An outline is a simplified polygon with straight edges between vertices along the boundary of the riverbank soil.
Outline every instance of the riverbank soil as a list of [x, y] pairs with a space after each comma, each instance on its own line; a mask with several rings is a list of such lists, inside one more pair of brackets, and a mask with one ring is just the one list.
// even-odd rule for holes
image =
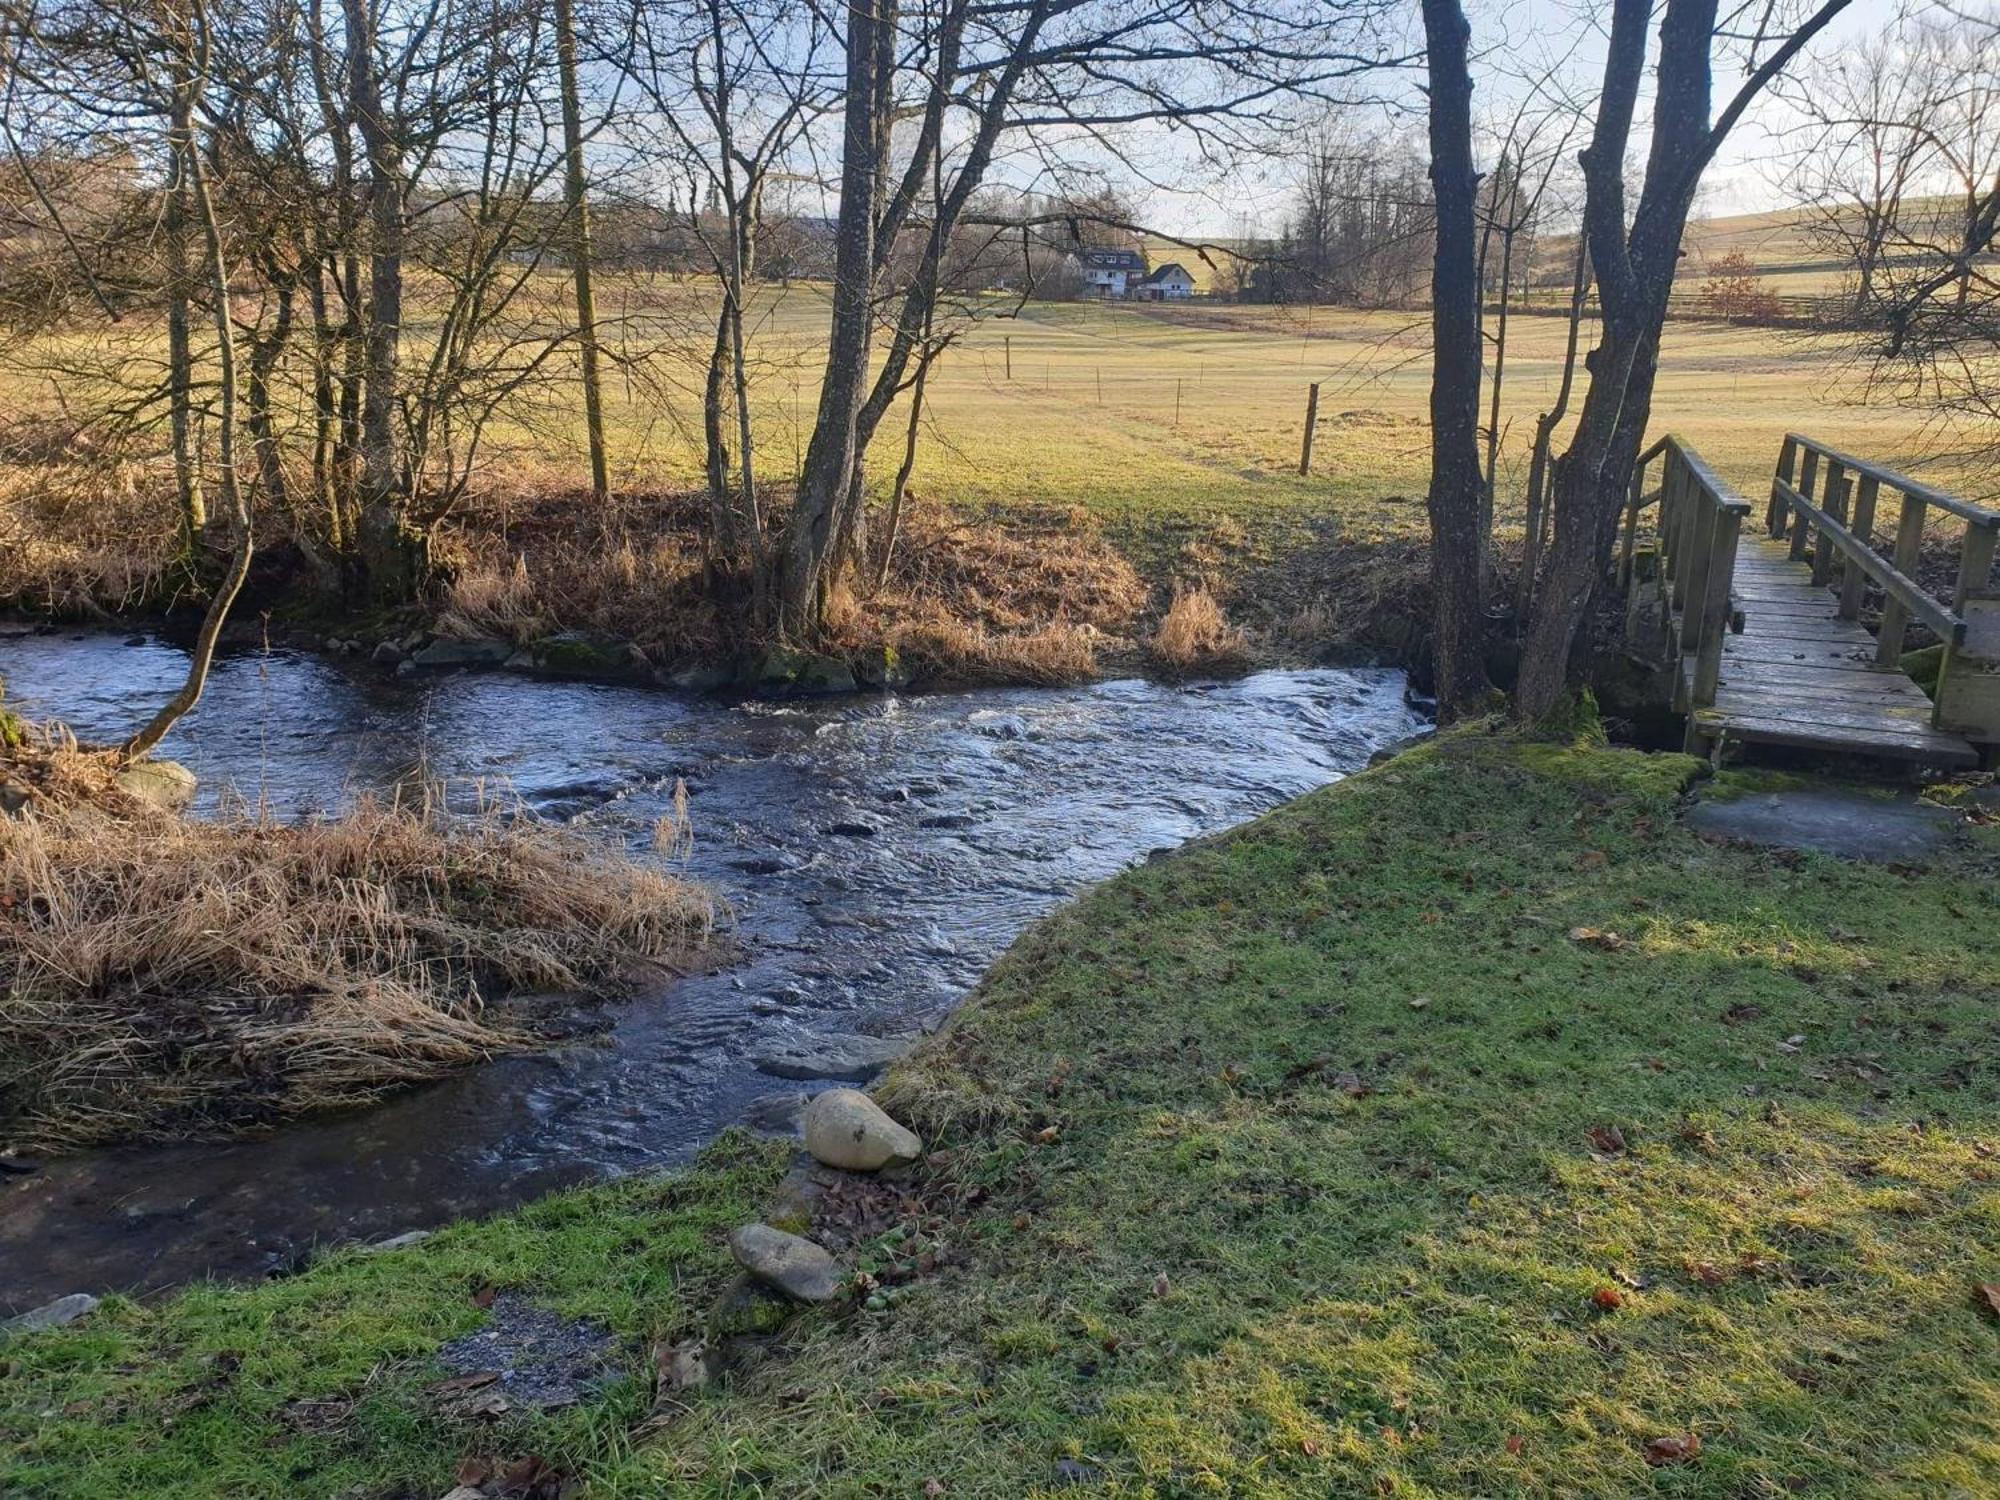
[[[2000, 1465], [1995, 1382], [2000, 1366], [2000, 1069], [2000, 836], [1969, 814], [1926, 862], [1889, 865], [1699, 837], [1678, 816], [1696, 761], [1464, 731], [1103, 886], [1022, 938], [945, 1031], [890, 1074], [878, 1097], [926, 1136], [932, 1154], [900, 1183], [829, 1189], [791, 1219], [877, 1283], [838, 1306], [709, 1329], [706, 1308], [729, 1277], [724, 1231], [770, 1212], [789, 1149], [727, 1137], [682, 1176], [565, 1196], [389, 1254], [341, 1253], [292, 1278], [244, 1290], [199, 1289], [152, 1308], [111, 1302], [69, 1329], [16, 1340], [0, 1352], [0, 1490], [43, 1496], [442, 1496], [461, 1472], [496, 1494], [487, 1460], [536, 1457], [592, 1495], [1468, 1494], [1925, 1496], [1985, 1493]], [[469, 1418], [434, 1350], [481, 1326], [497, 1290], [609, 1331], [627, 1379], [550, 1416], [506, 1408]], [[650, 1351], [708, 1330], [757, 1355], [656, 1403]]]

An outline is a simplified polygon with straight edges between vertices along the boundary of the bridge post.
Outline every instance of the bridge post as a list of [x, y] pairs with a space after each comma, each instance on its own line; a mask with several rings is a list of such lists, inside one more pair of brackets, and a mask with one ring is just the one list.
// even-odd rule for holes
[[[1897, 539], [1892, 561], [1896, 571], [1913, 578], [1918, 571], [1928, 503], [1923, 498], [1905, 493], [1902, 503]], [[1910, 617], [1909, 608], [1892, 594], [1886, 599], [1878, 635], [1877, 663], [1883, 665], [1895, 666], [1902, 654], [1905, 635]]]
[[[1880, 484], [1879, 477], [1864, 473], [1856, 493], [1850, 530], [1864, 543], [1872, 542]], [[1851, 620], [1858, 619], [1866, 585], [1866, 573], [1851, 557], [1843, 560], [1842, 585], [1838, 613], [1840, 618]]]
[[[1834, 462], [1829, 465], [1821, 507], [1830, 517], [1844, 526], [1847, 520], [1847, 504], [1850, 485], [1844, 465]], [[1812, 580], [1815, 588], [1825, 588], [1830, 584], [1835, 560], [1836, 549], [1822, 528], [1817, 535], [1813, 551]]]

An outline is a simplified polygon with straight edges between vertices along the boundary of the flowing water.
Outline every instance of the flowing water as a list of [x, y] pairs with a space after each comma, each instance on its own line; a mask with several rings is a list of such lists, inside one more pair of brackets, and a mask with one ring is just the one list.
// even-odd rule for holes
[[[136, 1147], [77, 1155], [0, 1185], [0, 1309], [76, 1290], [153, 1291], [197, 1276], [279, 1274], [325, 1243], [374, 1238], [516, 1203], [565, 1184], [674, 1163], [775, 1093], [816, 1089], [759, 1070], [760, 1054], [835, 1033], [904, 1034], [934, 1026], [1023, 927], [1075, 892], [1156, 850], [1241, 821], [1363, 765], [1372, 751], [1422, 727], [1396, 671], [1319, 668], [1180, 687], [1125, 680], [1077, 687], [732, 704], [644, 689], [471, 674], [393, 681], [371, 667], [279, 651], [225, 656], [200, 707], [161, 748], [202, 776], [201, 811], [234, 794], [287, 817], [334, 809], [350, 794], [424, 774], [463, 789], [504, 784], [541, 817], [574, 822], [649, 859], [653, 827], [685, 778], [697, 840], [687, 868], [727, 898], [745, 961], [615, 1005], [610, 1028], [590, 1042], [493, 1062], [370, 1108], [232, 1142]], [[0, 640], [10, 707], [66, 719], [84, 739], [109, 739], [140, 723], [178, 682], [186, 657], [168, 644], [58, 634]]]

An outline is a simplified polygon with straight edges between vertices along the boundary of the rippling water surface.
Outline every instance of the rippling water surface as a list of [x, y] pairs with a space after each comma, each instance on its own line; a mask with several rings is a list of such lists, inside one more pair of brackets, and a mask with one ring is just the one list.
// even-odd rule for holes
[[[760, 1073], [752, 1059], [777, 1044], [831, 1032], [897, 1034], [934, 1025], [1024, 926], [1073, 893], [1156, 850], [1243, 820], [1365, 764], [1370, 752], [1419, 728], [1400, 673], [1372, 668], [1269, 672], [1230, 682], [1177, 686], [1125, 680], [1082, 687], [732, 704], [641, 689], [471, 674], [394, 682], [372, 669], [279, 651], [224, 658], [201, 706], [161, 748], [201, 774], [203, 811], [235, 795], [289, 817], [337, 807], [346, 796], [420, 774], [446, 779], [464, 798], [503, 783], [542, 817], [575, 822], [650, 859], [651, 828], [685, 778], [697, 839], [688, 869], [728, 898], [746, 962], [618, 1004], [612, 1029], [591, 1043], [493, 1063], [371, 1108], [232, 1143], [120, 1149], [61, 1160], [0, 1189], [0, 1307], [26, 1305], [69, 1290], [152, 1290], [203, 1274], [260, 1274], [290, 1267], [316, 1243], [380, 1236], [518, 1202], [557, 1186], [681, 1160], [760, 1097], [802, 1086]], [[12, 707], [67, 719], [85, 739], [129, 733], [177, 683], [186, 658], [173, 646], [59, 634], [0, 640], [0, 668]]]

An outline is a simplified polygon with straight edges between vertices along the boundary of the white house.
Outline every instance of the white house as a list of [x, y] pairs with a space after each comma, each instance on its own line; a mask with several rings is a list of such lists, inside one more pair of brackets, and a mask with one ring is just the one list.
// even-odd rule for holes
[[1191, 274], [1179, 262], [1168, 262], [1150, 273], [1133, 288], [1132, 295], [1143, 300], [1177, 300], [1192, 297], [1196, 285]]
[[1081, 250], [1079, 257], [1087, 296], [1124, 299], [1146, 274], [1146, 261], [1140, 252], [1127, 249], [1092, 249]]

